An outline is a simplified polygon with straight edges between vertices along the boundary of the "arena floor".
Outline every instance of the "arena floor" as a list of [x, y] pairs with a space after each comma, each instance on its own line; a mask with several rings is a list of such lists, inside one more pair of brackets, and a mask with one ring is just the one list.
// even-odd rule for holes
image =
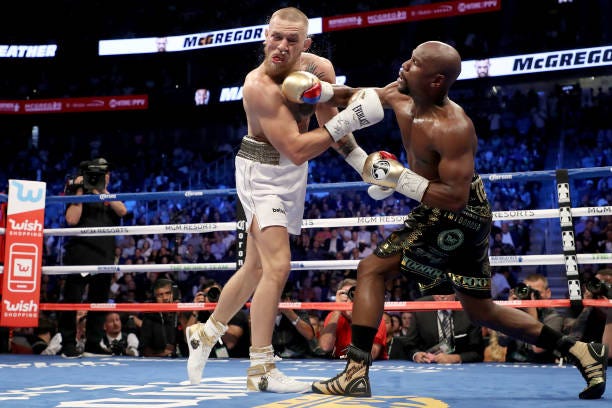
[[[392, 361], [376, 362], [370, 369], [374, 397], [365, 399], [334, 397], [312, 394], [281, 394], [246, 392], [244, 378], [248, 361], [230, 359], [209, 361], [201, 384], [195, 387], [186, 382], [186, 359], [94, 358], [66, 359], [59, 357], [1, 354], [0, 359], [0, 407], [77, 407], [81, 408], [204, 407], [216, 406], [221, 407], [281, 407], [285, 408], [344, 407], [420, 407], [424, 408], [525, 407], [537, 408], [552, 407], [611, 407], [612, 392], [609, 386], [602, 400], [584, 401], [576, 396], [585, 384], [578, 371], [572, 366], [507, 364], [487, 363], [459, 365], [420, 365], [405, 361]], [[279, 368], [289, 375], [308, 381], [333, 376], [345, 366], [343, 361], [317, 360], [285, 360], [278, 363]]]

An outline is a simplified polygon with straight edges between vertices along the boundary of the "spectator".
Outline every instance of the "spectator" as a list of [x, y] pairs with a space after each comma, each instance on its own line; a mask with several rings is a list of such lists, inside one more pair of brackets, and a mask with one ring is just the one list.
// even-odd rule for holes
[[[306, 313], [299, 313], [292, 309], [280, 309], [275, 321], [275, 325], [272, 338], [272, 344], [277, 355], [283, 358], [302, 358], [311, 356], [311, 348], [310, 343], [315, 337], [315, 332]], [[285, 286], [281, 299], [282, 302], [295, 302], [298, 300], [293, 297], [293, 286], [289, 281]]]
[[[224, 358], [230, 357], [233, 358], [249, 358], [250, 335], [249, 318], [244, 310], [239, 310], [228, 323], [228, 329], [221, 337], [221, 341], [217, 342], [211, 353], [211, 357]], [[202, 285], [199, 291], [194, 298], [194, 302], [203, 302], [216, 303], [218, 300], [223, 288], [219, 283], [213, 280], [207, 280]], [[203, 322], [207, 320], [212, 312], [209, 311], [202, 311], [198, 313], [198, 322]]]
[[[334, 310], [329, 313], [325, 319], [323, 328], [320, 333], [319, 342], [320, 349], [335, 358], [340, 358], [344, 356], [351, 342], [351, 311], [341, 310]], [[387, 336], [385, 323], [382, 318], [371, 350], [371, 355], [373, 360], [384, 360], [388, 358], [386, 351], [386, 342]], [[335, 301], [341, 303], [353, 302], [348, 293], [356, 286], [356, 280], [352, 279], [345, 279], [339, 283], [336, 293]]]
[[34, 330], [34, 337], [30, 340], [31, 348], [33, 354], [41, 354], [48, 346], [56, 331], [55, 323], [50, 319], [45, 317], [40, 317], [38, 326]]
[[405, 336], [408, 332], [410, 327], [414, 325], [414, 313], [406, 311], [405, 311], [401, 313], [401, 321], [400, 336]]
[[[485, 344], [482, 335], [481, 328], [471, 323], [465, 311], [461, 310], [448, 311], [444, 310], [420, 312], [414, 313], [414, 325], [410, 326], [407, 336], [396, 338], [390, 355], [390, 359], [410, 359], [415, 362], [422, 363], [457, 364], [483, 361]], [[456, 301], [456, 294], [427, 296], [419, 299], [421, 301]]]
[[391, 326], [392, 330], [391, 330], [393, 337], [396, 337], [401, 335], [401, 321], [400, 316], [394, 313], [390, 314], [391, 322]]
[[390, 351], [392, 347], [393, 339], [393, 322], [391, 316], [391, 314], [385, 311], [382, 316], [382, 320], [384, 321], [386, 329], [386, 335], [385, 350], [388, 356], [389, 354], [390, 356]]
[[139, 356], [139, 341], [137, 337], [134, 333], [127, 333], [122, 330], [122, 322], [120, 314], [116, 312], [110, 312], [105, 315], [104, 329], [105, 335], [100, 342], [99, 346], [101, 354], [108, 354], [116, 356]]
[[[507, 347], [506, 357], [506, 361], [513, 362], [554, 363], [557, 358], [553, 352], [536, 346], [500, 333], [498, 333], [498, 342], [503, 347]], [[508, 300], [525, 300], [548, 299], [552, 297], [551, 291], [548, 285], [548, 280], [545, 276], [535, 273], [525, 277], [523, 281], [523, 285], [518, 285], [509, 292]], [[520, 309], [557, 331], [562, 331], [564, 318], [554, 308], [541, 308], [530, 307]]]
[[334, 259], [337, 252], [342, 252], [344, 249], [344, 242], [343, 238], [338, 234], [338, 229], [334, 228], [330, 232], [330, 237], [324, 241], [323, 247], [323, 251], [327, 254], [327, 259]]
[[491, 267], [492, 274], [491, 283], [491, 295], [494, 300], [503, 300], [507, 299], [511, 288], [506, 275], [510, 274], [509, 266], [502, 266], [498, 267]]
[[[76, 329], [74, 342], [76, 351], [78, 356], [82, 355], [85, 349], [86, 331], [87, 311], [78, 310], [75, 314], [75, 325]], [[63, 340], [62, 332], [58, 331], [51, 339], [45, 349], [41, 351], [40, 355], [55, 355], [62, 351], [62, 346], [65, 342]]]
[[[145, 313], [140, 331], [141, 353], [144, 357], [177, 357], [178, 325], [178, 317], [176, 313], [172, 312], [158, 312], [156, 313]], [[173, 285], [172, 281], [165, 279], [159, 279], [154, 284], [153, 291], [156, 303], [164, 303], [168, 304], [174, 302]]]

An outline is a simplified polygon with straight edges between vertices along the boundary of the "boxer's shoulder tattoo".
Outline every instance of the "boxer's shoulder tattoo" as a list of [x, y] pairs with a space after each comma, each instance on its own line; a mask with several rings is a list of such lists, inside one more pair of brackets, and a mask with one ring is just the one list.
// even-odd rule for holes
[[311, 73], [315, 75], [321, 80], [326, 80], [326, 75], [324, 72], [319, 69], [318, 65], [314, 62], [309, 62], [306, 66], [304, 70]]

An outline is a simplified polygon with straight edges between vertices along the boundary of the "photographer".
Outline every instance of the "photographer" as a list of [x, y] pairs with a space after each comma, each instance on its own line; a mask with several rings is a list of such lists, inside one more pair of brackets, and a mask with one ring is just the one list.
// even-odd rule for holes
[[[612, 359], [612, 308], [589, 307], [585, 307], [575, 320], [571, 328], [570, 335], [585, 342], [601, 342], [609, 346], [609, 351], [608, 360]], [[584, 286], [584, 299], [612, 299], [612, 269], [606, 268], [598, 270], [593, 279], [589, 280]]]
[[[352, 339], [351, 327], [352, 319], [352, 310], [333, 310], [326, 316], [323, 327], [320, 333], [319, 342], [319, 348], [333, 358], [342, 358], [345, 356]], [[372, 360], [385, 360], [389, 358], [386, 352], [386, 342], [387, 332], [384, 320], [381, 318], [371, 351]], [[353, 279], [344, 279], [338, 284], [338, 288], [336, 292], [335, 301], [339, 303], [344, 302], [348, 302], [352, 303], [353, 294], [357, 282]]]
[[[63, 261], [63, 265], [105, 265], [114, 264], [115, 236], [72, 236], [64, 247], [65, 251]], [[72, 203], [67, 206], [65, 214], [67, 227], [108, 227], [120, 225], [121, 219], [127, 212], [125, 205], [119, 201], [102, 202]], [[63, 303], [82, 303], [86, 285], [88, 285], [87, 302], [94, 303], [107, 303], [112, 275], [103, 273], [93, 275], [76, 273], [67, 275], [63, 295]], [[81, 163], [78, 176], [68, 181], [65, 193], [69, 195], [98, 194], [109, 194], [107, 188], [110, 181], [110, 165], [103, 157]], [[81, 353], [77, 350], [75, 342], [76, 325], [75, 312], [62, 312], [59, 318], [59, 330], [62, 334], [62, 355], [66, 357], [78, 357]], [[105, 315], [98, 312], [90, 312], [87, 321], [85, 352], [95, 352], [104, 334], [102, 330]]]
[[[499, 344], [503, 347], [507, 347], [506, 362], [514, 362], [554, 363], [557, 358], [553, 352], [505, 335], [498, 332], [498, 338]], [[552, 295], [548, 283], [548, 279], [541, 274], [533, 273], [525, 277], [523, 281], [510, 290], [508, 300], [528, 300], [551, 299]], [[561, 331], [563, 326], [564, 317], [552, 308], [542, 308], [529, 307], [520, 309], [557, 331]]]
[[[272, 344], [276, 353], [283, 358], [303, 358], [311, 356], [311, 341], [315, 339], [315, 334], [312, 326], [309, 321], [307, 313], [299, 313], [292, 309], [279, 309], [275, 322], [272, 338]], [[294, 289], [292, 282], [287, 282], [282, 293], [281, 298], [281, 302], [295, 302], [293, 293]]]
[[122, 322], [119, 313], [115, 312], [110, 312], [106, 314], [104, 326], [105, 337], [99, 343], [101, 354], [108, 354], [116, 356], [138, 356], [139, 340], [133, 332], [128, 334], [122, 331]]
[[[228, 330], [221, 336], [221, 340], [216, 344], [211, 352], [211, 357], [224, 358], [230, 357], [233, 358], [245, 358], [249, 357], [250, 338], [250, 329], [248, 316], [244, 310], [239, 310], [228, 323]], [[194, 302], [217, 303], [222, 290], [222, 286], [212, 279], [204, 282], [194, 298]], [[198, 313], [198, 322], [205, 322], [212, 312], [208, 311], [202, 311]]]

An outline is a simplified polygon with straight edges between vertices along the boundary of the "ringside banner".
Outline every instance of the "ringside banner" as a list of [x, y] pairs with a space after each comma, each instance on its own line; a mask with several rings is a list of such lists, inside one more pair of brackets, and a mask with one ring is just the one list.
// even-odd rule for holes
[[354, 29], [410, 22], [430, 19], [434, 19], [458, 16], [470, 14], [497, 11], [501, 10], [501, 0], [465, 0], [461, 1], [437, 2], [430, 4], [425, 4], [391, 9], [379, 10], [343, 15], [328, 17], [324, 17], [323, 22], [323, 32], [341, 30]]
[[19, 114], [37, 114], [60, 113], [83, 112], [109, 111], [130, 110], [144, 110], [148, 109], [149, 103], [148, 95], [143, 94], [139, 95], [127, 95], [84, 97], [44, 99], [20, 100], [0, 100], [0, 114], [16, 115]]
[[[256, 25], [258, 26], [241, 27], [223, 30], [175, 36], [138, 38], [134, 39], [99, 40], [98, 54], [101, 56], [135, 54], [171, 52], [186, 51], [240, 44], [259, 41], [263, 42], [267, 25]], [[309, 22], [309, 35], [320, 34], [322, 30], [322, 18], [311, 18]]]
[[[497, 11], [501, 10], [501, 0], [463, 0], [459, 1], [437, 2], [431, 4], [419, 5], [390, 9], [384, 9], [365, 12], [324, 17], [317, 17], [309, 19], [309, 35], [319, 34], [332, 31], [355, 29], [433, 19]], [[98, 42], [98, 54], [102, 56], [186, 51], [246, 43], [250, 42], [263, 41], [267, 25], [261, 25], [235, 28], [201, 33], [173, 36], [104, 40]]]
[[46, 183], [42, 182], [10, 179], [9, 183], [7, 217], [5, 236], [5, 262], [3, 280], [0, 326], [19, 327], [37, 327], [39, 318], [40, 284], [42, 268], [44, 214], [46, 192]]

